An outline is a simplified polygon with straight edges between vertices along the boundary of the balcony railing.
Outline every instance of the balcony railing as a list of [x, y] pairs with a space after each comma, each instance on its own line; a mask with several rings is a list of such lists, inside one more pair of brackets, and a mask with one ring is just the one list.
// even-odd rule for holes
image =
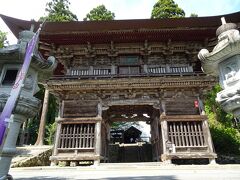
[[73, 68], [69, 69], [65, 75], [55, 76], [54, 76], [50, 79], [95, 79], [110, 78], [141, 77], [152, 77], [171, 76], [197, 76], [204, 75], [202, 71], [197, 72], [195, 71], [194, 73], [192, 66], [188, 65], [173, 65], [175, 66], [169, 65], [153, 65], [131, 66], [119, 66], [119, 67], [112, 65], [114, 66], [107, 66], [99, 68], [91, 66], [92, 67], [86, 68]]
[[125, 78], [150, 77], [169, 77], [194, 76], [205, 76], [205, 74], [201, 71], [197, 71], [193, 72], [187, 72], [181, 73], [183, 72], [163, 73], [145, 73], [145, 72], [137, 74], [112, 74], [94, 75], [55, 75], [50, 78], [50, 80], [55, 80], [72, 79], [107, 79], [112, 78], [110, 79], [117, 78]]

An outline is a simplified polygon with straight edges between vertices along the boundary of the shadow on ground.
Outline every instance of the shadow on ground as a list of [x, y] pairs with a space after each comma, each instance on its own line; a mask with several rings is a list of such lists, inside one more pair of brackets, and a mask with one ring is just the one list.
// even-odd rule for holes
[[[114, 177], [104, 178], [100, 178], [94, 179], [94, 177], [89, 179], [84, 179], [87, 180], [176, 180], [178, 179], [173, 176], [135, 176], [131, 177]], [[82, 179], [80, 178], [76, 178], [78, 177], [72, 178], [64, 178], [54, 177], [44, 176], [40, 176], [42, 177], [37, 177], [21, 178], [17, 178], [13, 180], [46, 180], [44, 179], [49, 180], [73, 180]]]

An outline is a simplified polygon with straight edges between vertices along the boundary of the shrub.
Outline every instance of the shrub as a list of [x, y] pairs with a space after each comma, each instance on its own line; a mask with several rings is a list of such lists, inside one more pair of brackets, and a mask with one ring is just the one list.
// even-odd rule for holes
[[219, 125], [215, 126], [210, 126], [211, 135], [212, 135], [213, 142], [216, 152], [224, 155], [240, 155], [240, 136], [239, 132], [235, 129], [231, 127], [226, 127]]

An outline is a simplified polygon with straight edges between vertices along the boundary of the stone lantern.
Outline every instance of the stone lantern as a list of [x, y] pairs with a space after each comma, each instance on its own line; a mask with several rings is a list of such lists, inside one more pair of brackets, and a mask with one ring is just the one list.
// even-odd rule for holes
[[[4, 144], [3, 149], [0, 155], [0, 179], [5, 179], [10, 167], [11, 161], [16, 152], [16, 143], [21, 125], [26, 119], [30, 118], [35, 116], [39, 110], [40, 102], [37, 98], [34, 97], [34, 94], [39, 91], [38, 83], [44, 80], [50, 76], [56, 66], [55, 58], [51, 56], [46, 60], [40, 55], [36, 48], [33, 54], [31, 64], [25, 79], [24, 86], [21, 91], [21, 93], [14, 110], [9, 123], [9, 130]], [[11, 45], [5, 48], [0, 49], [0, 112], [2, 112], [7, 100], [10, 95], [10, 92], [17, 76], [18, 72], [21, 67], [23, 63], [24, 58], [27, 44], [34, 34], [32, 31], [22, 31], [19, 35], [19, 42], [15, 45]]]
[[227, 112], [233, 113], [234, 116], [238, 118], [240, 117], [240, 35], [237, 29], [237, 25], [233, 23], [227, 23], [223, 17], [222, 20], [222, 25], [217, 29], [216, 34], [218, 37], [218, 43], [210, 53], [207, 49], [203, 49], [199, 52], [198, 56], [202, 63], [202, 68], [205, 73], [218, 77], [219, 77], [219, 81], [221, 86], [223, 90], [218, 93], [217, 96], [216, 101], [219, 102], [223, 109]]

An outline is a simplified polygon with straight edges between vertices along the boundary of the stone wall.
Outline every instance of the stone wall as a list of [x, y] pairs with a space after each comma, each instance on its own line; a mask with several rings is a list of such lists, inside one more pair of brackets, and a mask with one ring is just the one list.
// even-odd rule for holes
[[[12, 168], [17, 167], [25, 167], [42, 166], [49, 166], [50, 164], [49, 156], [50, 157], [52, 153], [52, 148], [50, 149], [48, 149], [44, 151], [39, 154], [33, 156], [29, 155], [29, 157], [23, 160], [17, 161], [11, 165]], [[20, 154], [19, 156], [21, 156]]]

